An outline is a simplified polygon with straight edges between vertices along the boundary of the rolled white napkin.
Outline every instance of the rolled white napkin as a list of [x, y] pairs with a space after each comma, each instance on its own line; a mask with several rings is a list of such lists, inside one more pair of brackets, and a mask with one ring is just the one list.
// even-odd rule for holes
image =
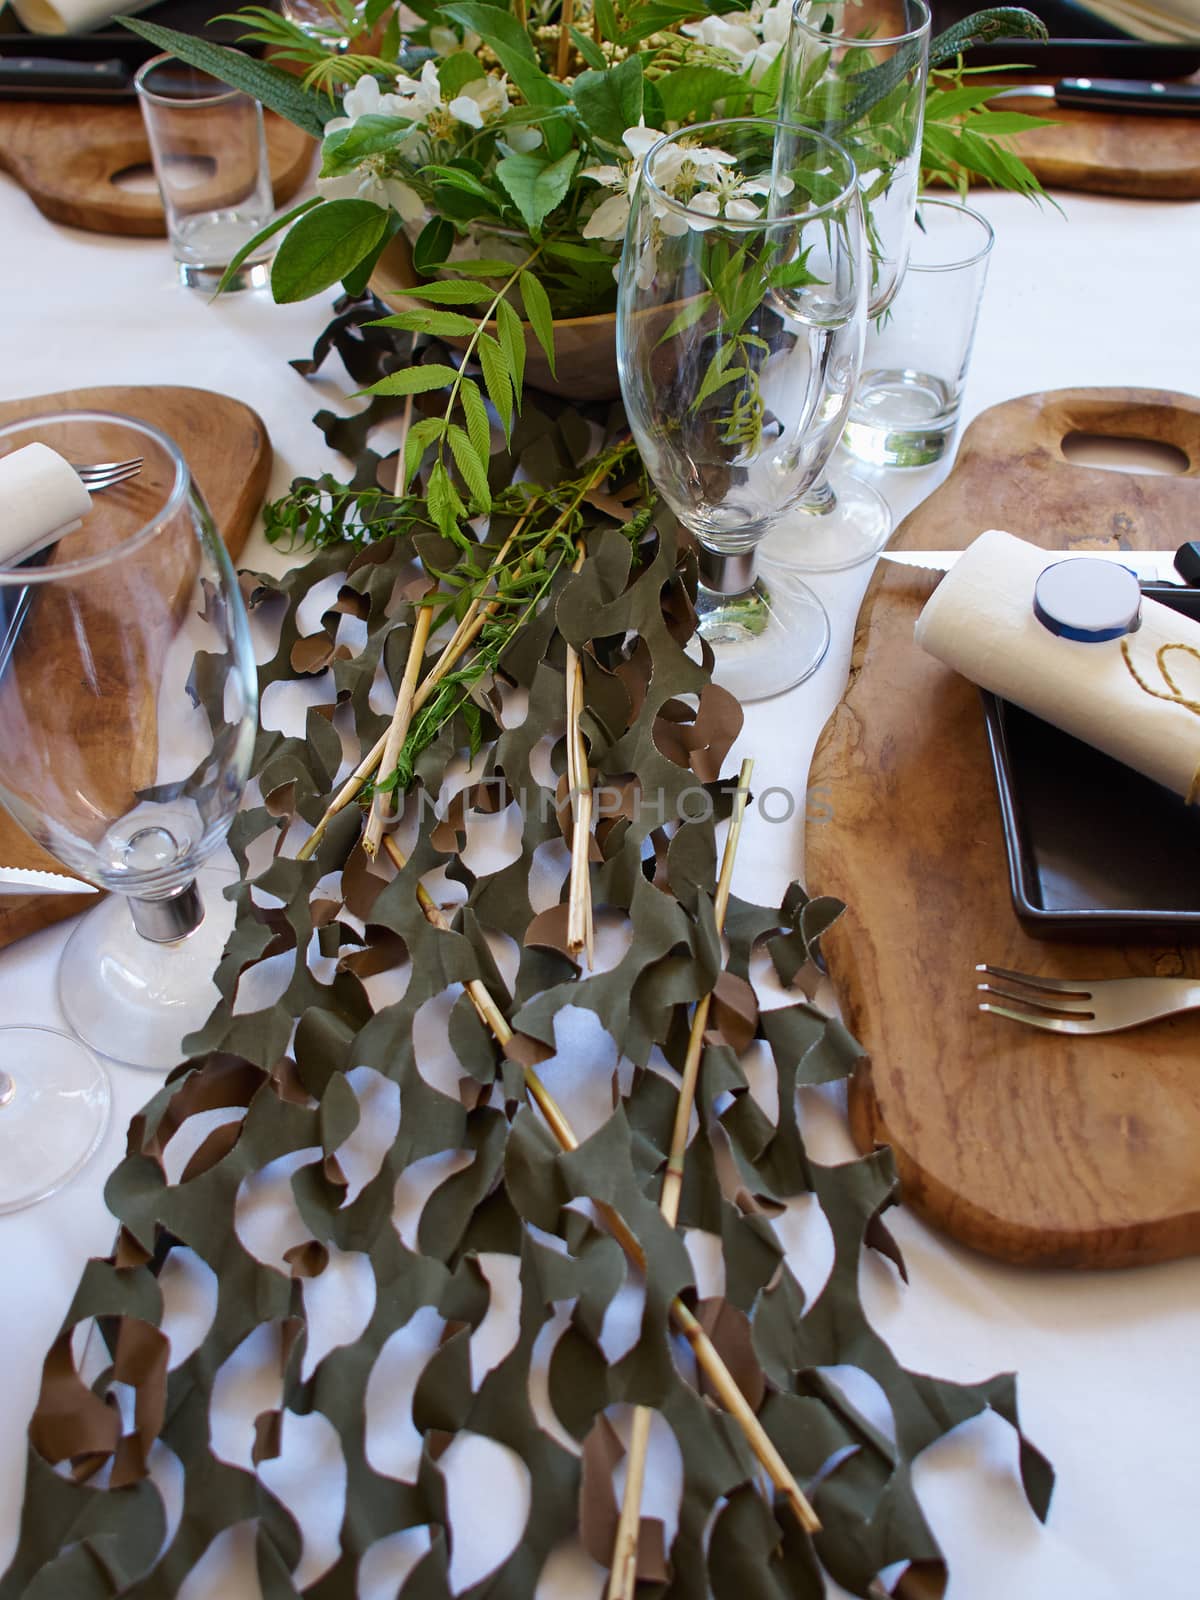
[[45, 444], [34, 442], [0, 458], [0, 566], [14, 566], [74, 529], [91, 508], [90, 495], [79, 476], [64, 458]]
[[[1056, 636], [1033, 613], [1034, 588], [1040, 574], [1054, 559], [1047, 551], [996, 529], [981, 534], [944, 577], [917, 619], [914, 638], [925, 650], [966, 677], [1182, 795], [1190, 797], [1200, 758], [1200, 716], [1148, 694], [1136, 681], [1122, 654], [1123, 641], [1140, 678], [1157, 691], [1168, 691], [1155, 659], [1160, 646], [1176, 642], [1200, 650], [1200, 624], [1144, 596], [1141, 627], [1122, 641], [1080, 642]], [[1166, 663], [1188, 698], [1200, 698], [1200, 664], [1172, 651]]]
[[24, 28], [33, 34], [54, 35], [85, 33], [98, 29], [115, 16], [136, 14], [156, 4], [157, 0], [93, 0], [11, 0], [12, 7]]

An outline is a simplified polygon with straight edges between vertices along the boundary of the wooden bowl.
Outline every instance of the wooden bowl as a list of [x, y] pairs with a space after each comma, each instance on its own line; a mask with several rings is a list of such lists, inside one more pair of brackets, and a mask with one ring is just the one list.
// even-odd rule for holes
[[[525, 384], [566, 399], [583, 402], [610, 401], [621, 396], [616, 362], [615, 313], [609, 313], [555, 320], [554, 337], [557, 377], [551, 373], [548, 361], [529, 324], [522, 323], [526, 345]], [[401, 232], [396, 234], [385, 250], [369, 283], [372, 290], [393, 312], [419, 310], [423, 305], [405, 292], [421, 281], [413, 265], [409, 241]], [[465, 337], [447, 337], [444, 343], [463, 351], [469, 340]], [[496, 331], [494, 322], [488, 330]]]

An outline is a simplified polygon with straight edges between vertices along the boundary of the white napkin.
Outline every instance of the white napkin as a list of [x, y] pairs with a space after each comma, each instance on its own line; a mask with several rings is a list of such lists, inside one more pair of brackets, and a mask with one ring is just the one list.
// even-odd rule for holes
[[80, 519], [88, 514], [91, 504], [89, 492], [70, 464], [52, 448], [36, 441], [0, 458], [0, 567], [15, 565], [79, 526]]
[[[1086, 644], [1055, 636], [1032, 614], [1034, 583], [1051, 560], [1046, 551], [996, 529], [981, 534], [941, 581], [916, 622], [915, 639], [926, 651], [979, 685], [1020, 706], [1180, 794], [1189, 796], [1200, 760], [1200, 716], [1147, 694], [1136, 682], [1123, 657], [1120, 640]], [[1132, 662], [1142, 679], [1154, 689], [1167, 692], [1155, 659], [1159, 646], [1177, 641], [1200, 650], [1200, 624], [1143, 596], [1141, 628], [1126, 638]], [[1188, 698], [1200, 698], [1200, 662], [1171, 651], [1166, 665]]]
[[101, 27], [115, 16], [136, 14], [156, 4], [158, 0], [104, 0], [11, 0], [12, 7], [24, 28], [33, 34], [54, 35], [85, 33]]

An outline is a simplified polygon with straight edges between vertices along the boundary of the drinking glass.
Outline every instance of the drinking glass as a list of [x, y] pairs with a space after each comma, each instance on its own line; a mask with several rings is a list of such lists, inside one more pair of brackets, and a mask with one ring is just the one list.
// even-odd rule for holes
[[815, 671], [828, 646], [829, 622], [820, 601], [799, 579], [777, 567], [755, 571], [756, 545], [800, 504], [840, 437], [861, 360], [865, 310], [862, 219], [854, 161], [826, 136], [767, 119], [739, 118], [686, 127], [657, 141], [643, 158], [628, 222], [620, 271], [617, 316], [618, 367], [627, 416], [642, 457], [663, 498], [697, 540], [700, 561], [699, 632], [715, 652], [715, 679], [745, 701], [779, 693]]
[[39, 440], [75, 463], [144, 458], [139, 476], [93, 496], [90, 514], [57, 542], [44, 566], [0, 566], [0, 800], [33, 837], [78, 876], [110, 892], [77, 926], [63, 953], [59, 976], [60, 1006], [75, 1033], [98, 1052], [133, 1066], [162, 1070], [177, 1063], [182, 1037], [203, 1022], [219, 996], [211, 979], [233, 922], [233, 908], [220, 892], [233, 874], [204, 865], [224, 841], [248, 776], [256, 727], [257, 681], [245, 612], [232, 565], [175, 442], [144, 422], [98, 412], [47, 415], [0, 429], [0, 455]]
[[282, 0], [281, 8], [284, 18], [314, 40], [331, 50], [344, 51], [366, 30], [366, 0]]
[[97, 1149], [108, 1125], [112, 1093], [103, 1067], [80, 1042], [59, 1031], [45, 1027], [15, 1026], [0, 1028], [0, 1214], [18, 1210], [57, 1192], [83, 1167]]
[[[135, 75], [136, 87], [181, 283], [214, 289], [236, 254], [273, 218], [274, 204], [261, 107], [257, 100], [168, 55], [160, 55], [146, 62]], [[242, 266], [228, 289], [266, 284], [273, 244], [269, 241]]]
[[863, 370], [853, 399], [844, 442], [853, 455], [874, 466], [911, 467], [930, 465], [944, 454], [957, 422], [994, 236], [987, 219], [959, 202], [925, 196], [920, 203], [920, 227], [915, 231], [903, 287], [890, 308], [868, 328]]
[[[930, 12], [925, 0], [795, 0], [786, 52], [780, 115], [792, 123], [819, 130], [843, 144], [857, 165], [869, 257], [868, 312], [875, 318], [887, 308], [904, 278], [918, 189], [930, 35]], [[790, 527], [772, 539], [769, 555], [802, 571], [837, 572], [872, 558], [886, 542], [892, 528], [891, 510], [875, 490], [839, 469], [819, 480]]]

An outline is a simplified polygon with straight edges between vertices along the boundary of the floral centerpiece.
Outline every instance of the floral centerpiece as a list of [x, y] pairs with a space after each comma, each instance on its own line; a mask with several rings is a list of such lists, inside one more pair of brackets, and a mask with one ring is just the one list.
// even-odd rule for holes
[[[474, 0], [420, 0], [411, 9], [369, 4], [362, 21], [374, 48], [340, 50], [263, 7], [238, 12], [250, 39], [270, 48], [278, 66], [136, 19], [128, 26], [181, 57], [246, 90], [321, 140], [320, 193], [268, 229], [289, 228], [275, 261], [271, 286], [280, 302], [306, 298], [339, 282], [359, 292], [396, 234], [408, 235], [416, 274], [451, 280], [424, 301], [444, 309], [423, 324], [431, 333], [469, 338], [479, 321], [500, 319], [491, 365], [502, 362], [517, 393], [522, 379], [516, 324], [499, 307], [521, 308], [551, 363], [554, 320], [610, 312], [615, 304], [614, 275], [639, 159], [660, 134], [711, 118], [773, 114], [779, 102], [791, 0], [628, 0], [512, 0], [500, 5]], [[966, 83], [961, 54], [974, 43], [999, 37], [1044, 37], [1042, 25], [1027, 11], [1005, 8], [978, 13], [940, 35], [933, 43], [923, 153], [926, 177], [963, 188], [974, 179], [1035, 195], [1038, 182], [1004, 142], [1038, 119], [985, 109], [991, 89]], [[708, 203], [747, 211], [762, 203], [729, 176]], [[329, 0], [332, 38], [345, 35], [344, 0]]]

